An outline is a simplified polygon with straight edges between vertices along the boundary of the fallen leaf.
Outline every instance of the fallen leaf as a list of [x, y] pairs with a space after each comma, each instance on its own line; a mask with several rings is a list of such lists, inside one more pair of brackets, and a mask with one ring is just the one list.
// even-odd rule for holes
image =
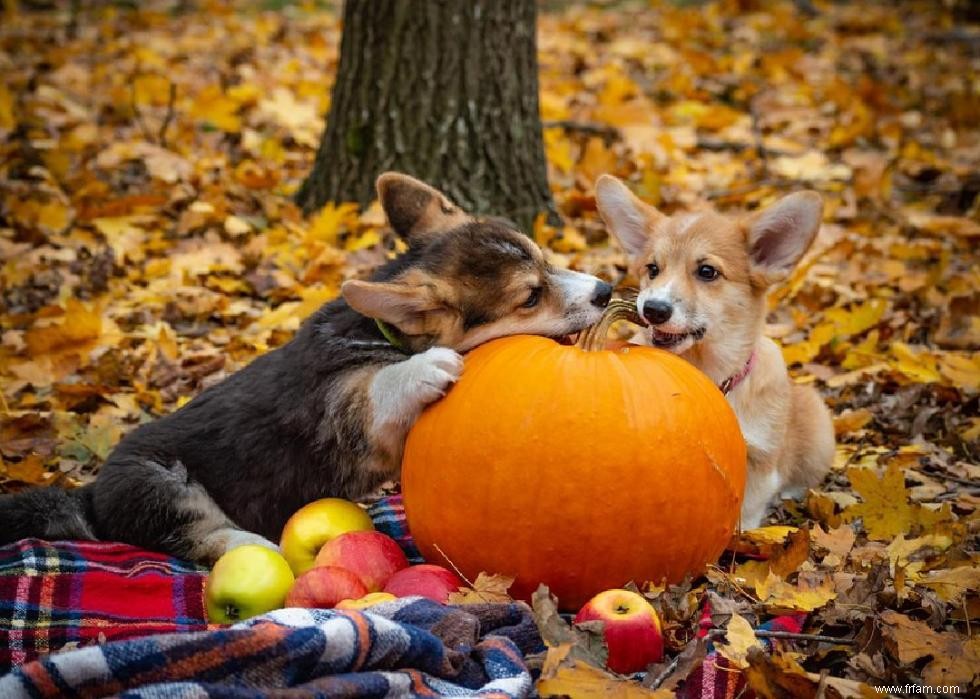
[[572, 665], [559, 667], [554, 676], [537, 680], [536, 689], [541, 697], [572, 697], [585, 699], [674, 699], [674, 692], [664, 690], [649, 690], [636, 683], [623, 679], [582, 662], [577, 662]]
[[467, 588], [450, 594], [448, 600], [448, 604], [473, 604], [511, 602], [512, 598], [507, 593], [515, 578], [497, 574], [492, 575], [482, 572], [477, 577], [471, 589]]
[[748, 667], [747, 657], [750, 649], [755, 648], [762, 649], [762, 645], [758, 640], [749, 622], [743, 617], [734, 612], [726, 628], [725, 643], [717, 645], [717, 651], [732, 663], [735, 667], [742, 668]]

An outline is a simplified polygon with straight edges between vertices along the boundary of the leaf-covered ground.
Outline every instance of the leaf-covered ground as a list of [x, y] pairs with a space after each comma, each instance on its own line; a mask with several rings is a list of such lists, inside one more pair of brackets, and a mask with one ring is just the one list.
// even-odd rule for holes
[[[769, 555], [724, 563], [691, 586], [648, 592], [665, 617], [671, 656], [688, 646], [682, 662], [648, 675], [647, 683], [673, 687], [690, 664], [699, 609], [708, 597], [734, 657], [765, 695], [848, 696], [867, 684], [957, 685], [962, 695], [977, 687], [980, 660], [977, 531], [980, 362], [980, 236], [979, 29], [942, 3], [765, 3], [745, 2], [564, 5], [540, 17], [541, 104], [552, 188], [568, 225], [532, 231], [557, 262], [623, 281], [624, 258], [608, 241], [596, 216], [591, 183], [604, 171], [627, 178], [640, 196], [670, 212], [708, 201], [724, 210], [756, 207], [793, 188], [811, 186], [825, 195], [825, 223], [814, 249], [794, 277], [774, 294], [770, 333], [780, 341], [797, 381], [816, 383], [834, 412], [839, 443], [834, 475], [804, 502], [786, 502], [771, 519], [777, 527], [740, 540], [742, 552]], [[306, 314], [337, 293], [340, 282], [378, 263], [394, 246], [379, 210], [337, 205], [304, 219], [289, 198], [311, 165], [336, 66], [340, 27], [336, 15], [313, 6], [203, 3], [80, 3], [81, 11], [7, 9], [0, 22], [0, 382], [0, 489], [85, 482], [127, 429], [183, 405], [198, 392], [289, 337]], [[771, 660], [750, 651], [754, 626], [787, 609], [810, 612], [805, 631], [841, 641], [787, 640]]]

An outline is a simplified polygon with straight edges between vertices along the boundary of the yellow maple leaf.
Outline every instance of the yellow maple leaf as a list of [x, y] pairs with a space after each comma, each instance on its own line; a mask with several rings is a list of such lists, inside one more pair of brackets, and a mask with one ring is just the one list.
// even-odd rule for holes
[[325, 205], [313, 218], [307, 231], [306, 238], [307, 243], [317, 241], [326, 243], [330, 245], [337, 245], [341, 228], [350, 228], [357, 222], [358, 207], [357, 203], [347, 203], [335, 204], [331, 202]]
[[909, 539], [903, 535], [896, 537], [886, 548], [889, 562], [890, 572], [894, 577], [897, 567], [907, 568], [911, 557], [923, 549], [930, 548], [945, 550], [953, 543], [950, 536], [935, 534], [930, 534], [925, 536]]
[[911, 502], [904, 484], [904, 472], [893, 460], [880, 479], [875, 468], [849, 467], [847, 474], [853, 488], [862, 497], [862, 502], [851, 505], [843, 512], [844, 521], [850, 522], [860, 518], [870, 539], [881, 541], [889, 541], [900, 535], [908, 533], [914, 526], [927, 527], [952, 518], [948, 505], [938, 511], [933, 511]]
[[48, 197], [44, 200], [31, 198], [22, 199], [12, 195], [6, 198], [5, 205], [8, 211], [8, 216], [15, 222], [26, 228], [34, 228], [48, 235], [62, 233], [72, 221], [74, 213], [70, 206], [57, 198]]
[[675, 696], [673, 691], [647, 689], [638, 683], [620, 678], [580, 661], [575, 661], [571, 664], [559, 666], [552, 676], [542, 676], [535, 687], [540, 697], [572, 697], [585, 699], [671, 699]]
[[767, 560], [750, 560], [736, 566], [733, 572], [734, 577], [742, 584], [755, 588], [769, 576], [774, 574], [778, 577], [784, 577], [796, 571], [809, 558], [809, 533], [806, 529], [786, 528], [793, 530], [787, 532], [784, 537], [785, 543], [771, 551]]
[[191, 106], [189, 112], [192, 117], [209, 125], [216, 129], [230, 133], [237, 133], [241, 131], [241, 119], [238, 113], [241, 106], [240, 102], [229, 97], [218, 86], [212, 85], [206, 88], [196, 97]]
[[552, 237], [549, 242], [549, 247], [557, 252], [567, 253], [585, 251], [588, 246], [585, 238], [581, 232], [575, 228], [570, 226], [565, 226]]
[[317, 284], [303, 289], [301, 293], [303, 300], [282, 303], [276, 308], [268, 311], [252, 325], [257, 329], [269, 329], [294, 330], [299, 327], [300, 322], [326, 302], [335, 298], [339, 291], [338, 287]]
[[29, 329], [24, 338], [30, 356], [34, 356], [77, 347], [98, 338], [102, 329], [101, 309], [97, 306], [90, 308], [75, 299], [69, 299], [66, 303], [64, 316], [59, 322]]
[[980, 390], [980, 352], [975, 352], [971, 354], [956, 352], [944, 352], [939, 359], [939, 372], [956, 386], [974, 392]]
[[718, 652], [732, 663], [735, 667], [742, 668], [748, 667], [747, 656], [750, 648], [757, 648], [762, 649], [762, 645], [758, 640], [749, 622], [743, 617], [737, 613], [733, 613], [731, 618], [726, 628], [725, 643], [716, 645]]
[[856, 369], [867, 366], [875, 362], [877, 358], [876, 350], [879, 338], [879, 333], [877, 329], [874, 329], [862, 340], [851, 347], [844, 358], [841, 363], [842, 368], [849, 370]]
[[115, 217], [104, 217], [96, 218], [92, 222], [95, 227], [104, 237], [115, 254], [116, 263], [121, 264], [127, 259], [132, 262], [142, 262], [145, 258], [144, 244], [148, 233], [142, 226], [156, 221], [152, 216], [135, 215]]
[[772, 525], [745, 531], [740, 534], [743, 538], [755, 543], [765, 543], [778, 544], [784, 542], [788, 536], [798, 531], [797, 527], [781, 525]]
[[771, 572], [765, 580], [756, 585], [756, 591], [762, 603], [771, 608], [782, 610], [811, 611], [823, 606], [837, 597], [832, 578], [828, 576], [818, 581], [812, 581], [803, 577], [795, 584], [788, 583], [782, 578]]
[[924, 350], [918, 351], [913, 350], [910, 346], [902, 342], [892, 342], [891, 347], [891, 352], [895, 359], [891, 365], [909, 379], [921, 383], [941, 382], [942, 377], [938, 371], [936, 362], [934, 357]]
[[358, 235], [352, 236], [346, 241], [345, 249], [349, 251], [355, 251], [373, 247], [381, 242], [381, 235], [376, 229], [369, 229]]
[[616, 171], [616, 156], [605, 144], [601, 138], [593, 137], [587, 141], [578, 164], [578, 172], [588, 181], [594, 183], [600, 175]]
[[574, 167], [571, 144], [567, 138], [563, 130], [559, 128], [549, 128], [544, 130], [543, 136], [547, 161], [562, 173], [566, 174], [572, 171]]

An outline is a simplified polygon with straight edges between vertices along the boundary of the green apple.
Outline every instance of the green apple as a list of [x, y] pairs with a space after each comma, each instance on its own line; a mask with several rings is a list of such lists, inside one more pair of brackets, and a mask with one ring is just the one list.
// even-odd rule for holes
[[294, 574], [298, 576], [314, 567], [315, 560], [322, 546], [327, 542], [342, 534], [353, 531], [366, 531], [374, 529], [373, 522], [364, 510], [352, 502], [338, 498], [325, 498], [307, 504], [290, 517], [283, 530], [280, 542], [280, 547]]
[[208, 577], [205, 588], [206, 607], [209, 620], [214, 623], [233, 623], [260, 614], [283, 607], [286, 596], [294, 581], [292, 571], [284, 556], [262, 545], [246, 544], [232, 549], [219, 558]]

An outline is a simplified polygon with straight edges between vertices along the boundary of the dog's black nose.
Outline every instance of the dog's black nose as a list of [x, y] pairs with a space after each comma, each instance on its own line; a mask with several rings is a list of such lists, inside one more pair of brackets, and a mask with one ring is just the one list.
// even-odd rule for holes
[[652, 325], [657, 325], [666, 322], [672, 315], [672, 305], [662, 300], [646, 300], [643, 306], [643, 317]]
[[592, 306], [593, 305], [600, 308], [605, 308], [611, 299], [613, 288], [610, 284], [600, 281], [596, 286], [594, 293], [591, 299]]

